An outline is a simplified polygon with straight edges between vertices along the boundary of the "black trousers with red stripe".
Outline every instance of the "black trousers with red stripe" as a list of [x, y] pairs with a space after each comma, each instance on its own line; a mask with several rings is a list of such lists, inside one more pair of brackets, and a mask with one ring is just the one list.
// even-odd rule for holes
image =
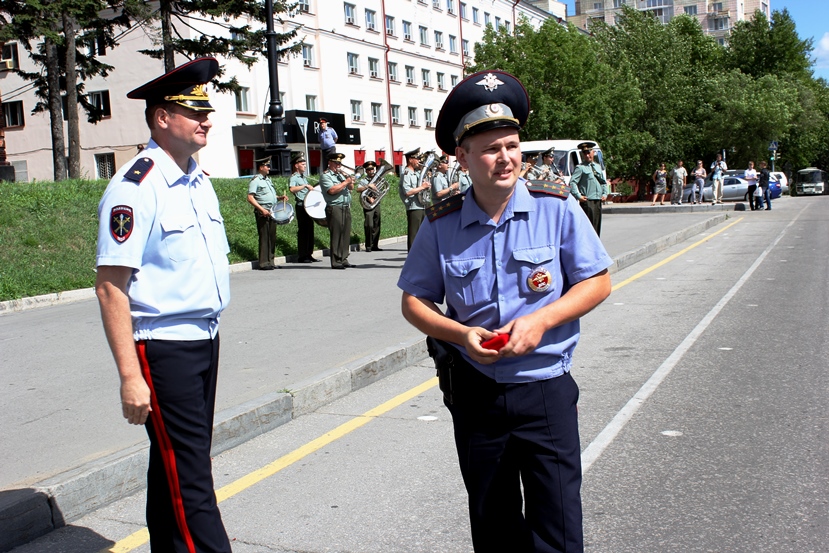
[[212, 340], [188, 341], [149, 340], [137, 342], [137, 348], [143, 375], [151, 390], [152, 411], [146, 425], [150, 443], [146, 516], [152, 551], [184, 553], [230, 552], [231, 550], [215, 497], [210, 456], [219, 354], [219, 337]]

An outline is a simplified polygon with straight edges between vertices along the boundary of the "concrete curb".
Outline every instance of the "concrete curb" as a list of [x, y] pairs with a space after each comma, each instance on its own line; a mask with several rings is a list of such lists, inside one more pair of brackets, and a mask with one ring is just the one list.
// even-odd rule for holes
[[[0, 553], [34, 539], [143, 488], [145, 484], [148, 445], [141, 445], [123, 450], [42, 481], [27, 489], [0, 491]], [[274, 392], [216, 413], [212, 454], [216, 455], [269, 431], [426, 358], [425, 338], [418, 338], [383, 350], [297, 383], [285, 392]], [[728, 213], [720, 213], [708, 219], [617, 256], [609, 270], [612, 274], [628, 267], [727, 220]], [[79, 294], [49, 294], [55, 302], [77, 301]], [[28, 297], [33, 307], [58, 304]], [[233, 265], [234, 271], [249, 270], [250, 263]], [[89, 288], [88, 297], [94, 297], [94, 291]]]
[[[145, 486], [148, 446], [142, 444], [112, 454], [37, 483], [32, 488], [3, 492], [0, 496], [0, 551], [4, 552], [34, 539], [104, 506], [134, 493]], [[212, 455], [216, 455], [313, 411], [335, 400], [422, 360], [427, 356], [425, 338], [417, 338], [347, 364], [297, 384], [286, 392], [275, 392], [217, 413], [214, 427]]]

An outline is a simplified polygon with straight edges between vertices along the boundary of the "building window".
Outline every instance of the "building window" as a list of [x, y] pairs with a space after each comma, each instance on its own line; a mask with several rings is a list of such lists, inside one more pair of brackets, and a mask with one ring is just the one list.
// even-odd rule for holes
[[388, 62], [388, 72], [389, 80], [393, 82], [398, 82], [397, 67], [397, 63], [393, 62]]
[[297, 9], [302, 13], [309, 13], [310, 11], [310, 0], [298, 0], [297, 5]]
[[685, 14], [690, 16], [694, 16], [698, 15], [697, 7], [696, 5], [693, 5], [689, 6], [685, 6], [684, 8], [684, 12]]
[[[467, 10], [467, 6], [465, 2], [459, 2], [459, 14], [462, 19], [466, 20], [468, 19]], [[453, 0], [446, 0], [449, 7], [449, 13], [455, 13], [451, 7]]]
[[407, 66], [405, 67], [406, 75], [406, 83], [409, 85], [414, 85], [415, 83], [415, 68], [412, 66]]
[[98, 179], [111, 179], [114, 175], [116, 171], [115, 164], [115, 157], [114, 153], [110, 152], [111, 153], [95, 154], [94, 157], [96, 168], [96, 175]]
[[19, 68], [18, 47], [17, 43], [7, 43], [3, 45], [2, 52], [2, 60], [0, 60], [0, 71], [15, 69]]
[[309, 45], [303, 44], [302, 47], [303, 67], [314, 67], [313, 45]]
[[418, 124], [417, 113], [417, 108], [415, 107], [408, 107], [408, 113], [409, 125], [412, 126], [417, 126]]
[[355, 74], [353, 75], [359, 74], [359, 55], [351, 53], [347, 53], [348, 70], [349, 74]]
[[479, 9], [475, 7], [472, 8], [473, 22], [475, 24], [480, 24], [480, 20]]
[[614, 2], [614, 8], [619, 8], [625, 5], [625, 0], [613, 0]]
[[467, 39], [463, 39], [462, 42], [462, 47], [463, 55], [467, 57], [470, 55], [469, 50], [469, 42]]
[[250, 89], [247, 87], [241, 87], [239, 90], [235, 91], [236, 109], [237, 112], [250, 112], [249, 106], [250, 102], [249, 99]]
[[351, 118], [353, 122], [358, 122], [362, 120], [362, 102], [358, 100], [351, 100], [350, 105], [351, 103]]
[[769, 4], [766, 2], [761, 2], [761, 10], [768, 18], [769, 14]]
[[484, 12], [484, 23], [485, 25], [489, 25], [491, 24], [491, 20], [490, 15], [488, 12]]
[[372, 10], [366, 9], [365, 11], [366, 29], [372, 31], [376, 31], [376, 12]]
[[723, 18], [713, 19], [709, 20], [709, 30], [714, 31], [718, 31], [726, 29], [726, 20]]
[[426, 69], [422, 69], [422, 83], [424, 88], [431, 88], [430, 70]]
[[[711, 6], [710, 11], [715, 12], [722, 12], [723, 10], [723, 3], [721, 2], [715, 2], [711, 4]], [[650, 1], [655, 1], [653, 0], [649, 0], [649, 4], [650, 6]], [[662, 6], [661, 2], [659, 5]]]
[[439, 10], [440, 10], [440, 0], [433, 0], [432, 3], [434, 9]]
[[382, 105], [379, 103], [371, 103], [372, 123], [382, 123]]
[[438, 90], [445, 90], [445, 74], [443, 73], [438, 72], [437, 75], [437, 84]]
[[451, 75], [450, 80], [452, 88], [453, 88], [458, 85], [459, 80], [459, 76], [457, 75]]
[[23, 127], [25, 123], [24, 118], [23, 104], [22, 101], [12, 101], [10, 102], [5, 102], [2, 104], [5, 117], [5, 127]]
[[403, 21], [403, 32], [404, 40], [408, 41], [412, 41], [412, 26], [411, 22]]
[[103, 36], [94, 36], [89, 39], [88, 48], [88, 53], [89, 57], [102, 56], [106, 56], [106, 43]]
[[395, 36], [395, 22], [394, 17], [386, 16], [385, 19], [386, 33], [390, 36]]
[[727, 45], [726, 44], [726, 41], [724, 37], [721, 37], [717, 39], [717, 41], [718, 45], [723, 46]]
[[306, 95], [305, 100], [306, 98], [306, 110], [311, 111], [317, 111], [317, 96], [313, 95]]
[[356, 6], [348, 3], [344, 3], [345, 24], [350, 25], [356, 25]]
[[400, 106], [398, 105], [393, 105], [391, 106], [392, 118], [392, 124], [397, 125], [401, 124], [400, 123]]
[[451, 35], [449, 35], [449, 47], [450, 53], [457, 53], [457, 40], [455, 36]]
[[376, 78], [380, 78], [379, 71], [379, 59], [369, 58], [368, 60], [370, 77]]
[[430, 128], [433, 126], [432, 109], [424, 109], [425, 127]]
[[423, 26], [419, 27], [420, 42], [421, 46], [429, 46], [428, 37], [428, 31], [427, 27]]
[[509, 21], [505, 21], [504, 23], [504, 27], [507, 33], [510, 33], [511, 31], [511, 22]]
[[501, 18], [497, 16], [495, 18], [495, 30], [498, 31], [500, 30], [501, 26]]
[[603, 7], [603, 2], [594, 2], [593, 5], [593, 9], [596, 10], [602, 10], [604, 6]]
[[443, 33], [439, 31], [435, 31], [434, 33], [435, 43], [435, 48], [439, 50], [443, 50]]
[[108, 89], [103, 91], [98, 91], [90, 92], [88, 96], [88, 100], [94, 107], [97, 112], [103, 117], [110, 117], [111, 115], [110, 98]]

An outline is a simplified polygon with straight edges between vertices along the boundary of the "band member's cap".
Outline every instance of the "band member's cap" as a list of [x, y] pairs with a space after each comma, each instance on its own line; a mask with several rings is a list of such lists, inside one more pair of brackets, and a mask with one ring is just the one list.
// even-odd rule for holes
[[407, 159], [412, 158], [418, 158], [420, 155], [420, 148], [416, 148], [416, 149], [409, 151], [404, 154]]
[[266, 165], [270, 166], [271, 164], [271, 158], [269, 157], [265, 157], [257, 160], [256, 159], [257, 167], [262, 167], [260, 166]]
[[327, 156], [327, 160], [336, 162], [341, 163], [344, 158], [345, 158], [345, 154], [341, 153], [332, 153]]
[[321, 117], [319, 120], [320, 123], [324, 122], [326, 123], [329, 121], [325, 118]]
[[577, 145], [577, 148], [582, 151], [590, 151], [594, 149], [597, 145], [597, 143], [589, 141], [585, 142], [583, 142]]
[[452, 91], [446, 99], [442, 107], [436, 124], [435, 135], [437, 144], [444, 151], [452, 153], [465, 137], [496, 128], [503, 127], [522, 128], [526, 122], [530, 110], [529, 97], [522, 83], [513, 75], [496, 70], [475, 73], [462, 80]]
[[146, 101], [148, 107], [168, 102], [173, 102], [181, 106], [200, 112], [211, 112], [215, 111], [210, 102], [204, 86], [217, 75], [219, 68], [219, 63], [215, 58], [205, 57], [188, 62], [157, 78], [129, 92], [126, 96], [131, 99], [142, 99]]
[[291, 165], [296, 164], [301, 162], [305, 162], [306, 160], [304, 153], [304, 152], [299, 151], [295, 151], [291, 153]]
[[551, 148], [547, 150], [541, 153], [542, 157], [553, 157], [553, 148]]
[[439, 158], [439, 163], [447, 163], [447, 165], [449, 161], [449, 157], [446, 155], [441, 155]]
[[376, 164], [374, 161], [368, 160], [370, 161], [366, 161], [363, 165], [363, 168], [366, 169], [372, 168], [376, 169]]

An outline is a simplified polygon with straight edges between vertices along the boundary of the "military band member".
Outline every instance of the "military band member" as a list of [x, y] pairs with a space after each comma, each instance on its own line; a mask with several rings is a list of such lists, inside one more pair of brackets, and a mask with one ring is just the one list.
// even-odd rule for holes
[[289, 188], [295, 199], [297, 226], [297, 262], [302, 263], [318, 262], [322, 260], [313, 257], [314, 245], [314, 222], [305, 209], [304, 200], [307, 193], [314, 188], [309, 184], [305, 175], [307, 168], [307, 162], [303, 152], [296, 151], [291, 154], [292, 173], [289, 183]]
[[448, 179], [449, 159], [447, 155], [443, 155], [439, 158], [437, 168], [432, 180], [432, 192], [434, 195], [434, 202], [436, 203], [445, 199], [452, 195], [456, 194], [459, 190], [459, 183], [449, 184]]
[[407, 165], [399, 184], [399, 193], [407, 212], [407, 249], [410, 250], [418, 230], [424, 219], [424, 212], [425, 206], [420, 200], [420, 192], [430, 188], [430, 184], [427, 179], [419, 182], [419, 171], [421, 166], [420, 153], [420, 147], [405, 154]]
[[228, 254], [229, 248], [218, 200], [210, 180], [192, 156], [207, 144], [207, 135], [212, 125], [207, 115], [214, 111], [204, 87], [218, 73], [219, 65], [215, 58], [200, 58], [185, 64], [126, 94], [128, 98], [146, 100], [145, 118], [150, 130], [150, 142], [137, 156], [118, 171], [108, 185], [99, 206], [96, 291], [106, 336], [119, 373], [122, 413], [130, 424], [145, 425], [150, 442], [145, 513], [152, 552], [230, 553], [231, 549], [215, 496], [210, 458], [219, 357], [219, 319], [230, 298]]
[[257, 227], [259, 242], [258, 267], [261, 270], [272, 270], [278, 268], [274, 263], [274, 255], [276, 244], [276, 221], [270, 214], [278, 200], [287, 201], [287, 195], [278, 195], [269, 176], [271, 166], [269, 157], [257, 160], [258, 174], [251, 179], [248, 190], [247, 200], [254, 208], [254, 213]]
[[[432, 206], [404, 265], [397, 285], [403, 290], [402, 307], [404, 318], [427, 335], [428, 352], [435, 359], [445, 403], [452, 416], [459, 464], [467, 493], [473, 545], [475, 553], [583, 552], [580, 449], [577, 414], [578, 387], [570, 373], [580, 332], [579, 319], [607, 297], [611, 289], [607, 268], [613, 262], [566, 187], [548, 182], [525, 186], [519, 178], [521, 159], [519, 132], [529, 116], [529, 99], [523, 85], [513, 76], [496, 70], [472, 74], [456, 86], [443, 104], [436, 126], [436, 141], [443, 151], [453, 150], [458, 161], [469, 169], [474, 184], [468, 192]], [[500, 346], [486, 343], [499, 335]]]
[[[363, 209], [364, 217], [365, 248], [366, 252], [377, 251], [382, 251], [379, 244], [381, 225], [381, 212], [378, 200], [371, 209]], [[377, 168], [375, 161], [366, 161], [363, 165], [365, 172], [364, 178], [360, 180], [357, 186], [357, 192], [360, 194], [368, 188], [369, 184], [376, 174]], [[376, 191], [376, 186], [372, 183], [370, 186]]]
[[576, 147], [581, 150], [582, 162], [576, 167], [570, 180], [570, 193], [577, 198], [596, 232], [600, 237], [602, 217], [602, 204], [609, 193], [609, 186], [603, 175], [601, 165], [594, 161], [594, 149], [597, 145], [593, 142], [583, 142]]
[[554, 153], [552, 148], [542, 153], [542, 174], [540, 179], [558, 183], [564, 183], [564, 181], [560, 174], [560, 172], [554, 161]]
[[332, 269], [343, 269], [356, 266], [348, 261], [352, 223], [351, 210], [351, 192], [354, 188], [354, 177], [344, 175], [341, 170], [342, 162], [346, 154], [338, 153], [328, 155], [328, 168], [323, 174], [320, 180], [320, 184], [326, 203], [326, 215], [330, 237], [330, 256]]

